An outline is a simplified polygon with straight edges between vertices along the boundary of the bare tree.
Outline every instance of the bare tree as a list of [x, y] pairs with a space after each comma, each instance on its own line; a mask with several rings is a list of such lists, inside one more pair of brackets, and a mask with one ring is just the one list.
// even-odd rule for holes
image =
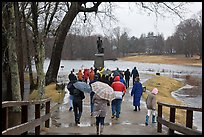
[[177, 27], [176, 32], [179, 37], [181, 40], [184, 46], [183, 49], [184, 47], [184, 53], [186, 57], [193, 57], [193, 56], [196, 52], [198, 49], [196, 48], [198, 48], [196, 40], [197, 40], [198, 36], [198, 35], [197, 31], [195, 31], [197, 27], [195, 26], [199, 26], [198, 22], [194, 19], [188, 19], [186, 20], [181, 22]]
[[52, 56], [50, 62], [50, 66], [49, 64], [48, 70], [46, 74], [46, 85], [50, 84], [52, 82], [56, 82], [57, 78], [57, 76], [60, 64], [61, 56], [61, 54], [63, 47], [66, 35], [69, 30], [71, 26], [73, 21], [79, 12], [96, 12], [96, 14], [98, 10], [98, 6], [102, 3], [100, 2], [93, 2], [91, 7], [87, 8], [86, 6], [86, 2], [71, 2], [71, 4], [68, 11], [64, 17], [62, 21], [57, 30], [56, 35], [55, 41], [54, 44], [52, 51]]
[[[16, 101], [20, 101], [23, 99], [21, 98], [20, 85], [19, 72], [18, 65], [16, 49], [16, 43], [15, 39], [16, 33], [16, 28], [15, 23], [17, 22], [17, 18], [15, 18], [15, 13], [16, 11], [14, 9], [14, 3], [10, 2], [5, 2], [7, 3], [3, 3], [3, 14], [6, 15], [4, 21], [5, 21], [3, 25], [4, 25], [5, 29], [6, 36], [8, 49], [8, 61], [11, 77], [11, 85], [12, 96], [12, 100]], [[19, 111], [19, 109], [17, 107], [15, 110]]]

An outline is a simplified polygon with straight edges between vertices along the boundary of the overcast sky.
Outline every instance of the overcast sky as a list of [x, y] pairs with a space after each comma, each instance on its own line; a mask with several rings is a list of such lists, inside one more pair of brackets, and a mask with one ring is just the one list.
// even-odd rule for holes
[[[146, 14], [141, 14], [138, 10], [138, 8], [134, 8], [133, 3], [133, 2], [119, 2], [117, 5], [118, 5], [118, 8], [114, 9], [114, 14], [118, 20], [119, 20], [117, 24], [112, 24], [111, 28], [118, 27], [116, 26], [120, 26], [121, 30], [122, 31], [125, 27], [126, 29], [129, 37], [134, 36], [138, 38], [140, 37], [142, 33], [147, 35], [148, 32], [154, 32], [154, 34], [163, 34], [165, 39], [169, 36], [171, 36], [175, 31], [175, 27], [181, 22], [181, 18], [180, 20], [179, 17], [174, 16], [173, 18], [163, 18], [159, 17], [157, 21], [156, 18], [154, 14], [152, 14], [149, 16]], [[194, 14], [201, 10], [202, 10], [202, 2], [190, 2], [192, 3], [186, 7], [190, 10], [189, 11], [188, 14], [184, 14], [187, 15], [183, 18], [187, 19], [191, 17]], [[103, 29], [99, 27], [95, 32], [97, 34], [103, 34], [102, 30]], [[130, 4], [130, 3], [131, 3], [131, 7]]]

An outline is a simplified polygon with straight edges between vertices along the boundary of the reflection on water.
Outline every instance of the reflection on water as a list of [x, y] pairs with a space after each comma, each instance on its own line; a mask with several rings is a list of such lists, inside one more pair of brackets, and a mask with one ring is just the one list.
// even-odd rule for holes
[[20, 124], [21, 122], [21, 112], [12, 112], [12, 110], [9, 110], [8, 117], [8, 125], [9, 129], [11, 127], [13, 127]]
[[[163, 75], [169, 74], [174, 75], [193, 75], [202, 78], [202, 67], [192, 66], [177, 65], [169, 64], [164, 64], [146, 63], [137, 62], [123, 61], [119, 60], [115, 61], [107, 60], [108, 61], [104, 61], [104, 67], [113, 70], [115, 70], [117, 67], [122, 70], [126, 70], [128, 67], [131, 71], [132, 68], [136, 66], [139, 72], [139, 73], [143, 73], [156, 74], [154, 73], [159, 72]], [[66, 75], [74, 68], [76, 73], [79, 69], [90, 68], [94, 66], [94, 61], [92, 60], [61, 60], [60, 65], [65, 67], [63, 69], [59, 69], [59, 74]], [[50, 60], [45, 60], [44, 65], [44, 71], [46, 72], [48, 68]], [[35, 68], [33, 65], [33, 70], [35, 70]]]

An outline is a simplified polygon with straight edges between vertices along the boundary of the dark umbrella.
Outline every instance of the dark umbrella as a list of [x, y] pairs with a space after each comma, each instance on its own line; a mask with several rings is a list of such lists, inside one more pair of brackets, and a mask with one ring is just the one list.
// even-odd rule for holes
[[73, 85], [75, 88], [87, 93], [90, 93], [92, 91], [90, 85], [84, 82], [78, 81], [73, 84]]
[[109, 75], [113, 72], [112, 71], [107, 69], [108, 70], [105, 70], [101, 73], [104, 75]]

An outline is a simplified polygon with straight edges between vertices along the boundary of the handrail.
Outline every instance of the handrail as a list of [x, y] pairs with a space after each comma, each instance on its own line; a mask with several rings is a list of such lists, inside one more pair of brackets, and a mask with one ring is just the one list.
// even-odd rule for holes
[[[35, 133], [36, 135], [40, 134], [40, 126], [44, 121], [45, 123], [45, 127], [49, 128], [49, 121], [51, 117], [50, 108], [50, 104], [51, 98], [47, 98], [45, 99], [40, 100], [24, 101], [6, 101], [2, 102], [2, 135], [13, 135], [22, 134], [26, 134], [31, 130], [34, 128], [35, 128]], [[15, 107], [17, 106], [21, 106], [21, 124], [18, 125], [13, 127], [8, 128], [8, 108], [11, 107]], [[28, 106], [30, 106], [31, 105], [35, 105], [35, 119], [28, 121]], [[41, 108], [41, 104], [44, 104], [45, 102], [45, 115], [41, 116], [40, 114]]]
[[[200, 135], [203, 133], [197, 130], [193, 129], [192, 130], [193, 118], [193, 111], [195, 111], [202, 112], [202, 108], [198, 108], [185, 106], [178, 105], [165, 103], [163, 102], [157, 102], [158, 106], [158, 119], [157, 132], [162, 132], [162, 124], [168, 127], [169, 129], [168, 135], [169, 134], [174, 134], [174, 132], [175, 130], [181, 133], [188, 135]], [[186, 110], [186, 126], [183, 126], [175, 123], [175, 115], [176, 109], [182, 109]], [[169, 121], [168, 121], [163, 118], [162, 117], [162, 106], [165, 106], [170, 108], [170, 117]]]

